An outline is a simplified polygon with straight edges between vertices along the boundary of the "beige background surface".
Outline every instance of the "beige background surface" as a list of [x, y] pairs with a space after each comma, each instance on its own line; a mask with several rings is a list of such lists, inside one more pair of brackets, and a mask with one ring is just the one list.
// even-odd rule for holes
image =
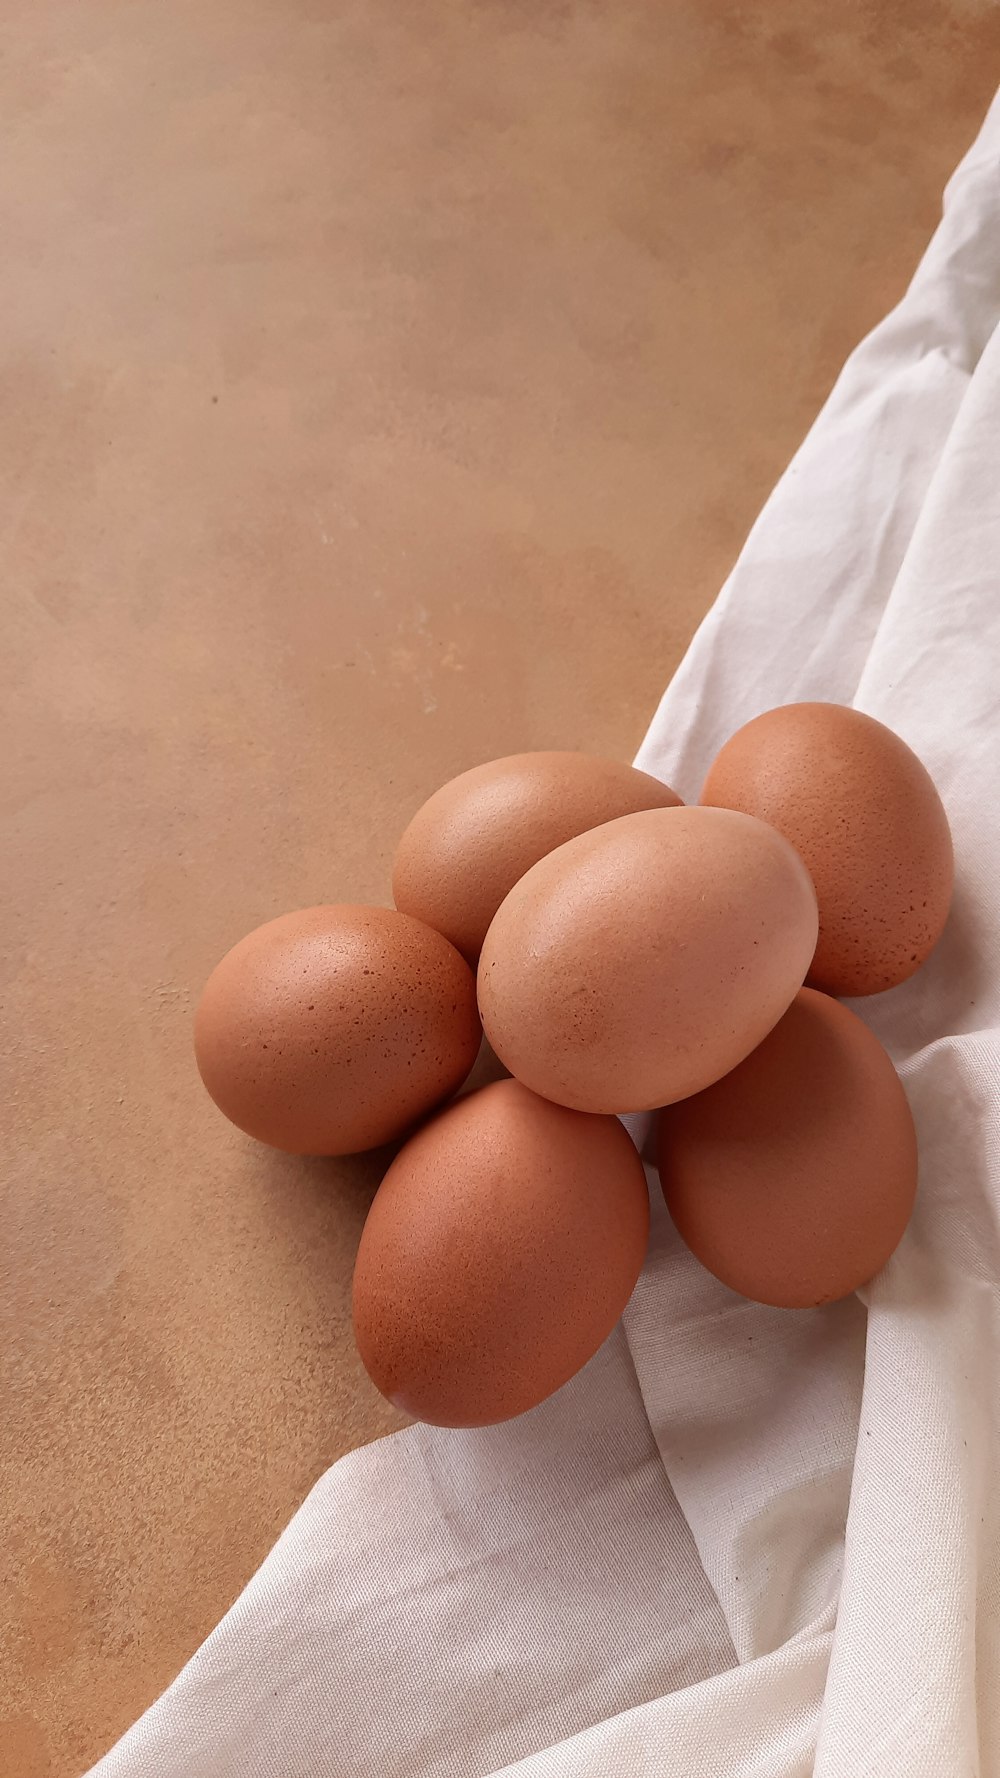
[[581, 746], [627, 757], [756, 511], [855, 341], [898, 295], [936, 219], [940, 190], [1000, 79], [1000, 15], [986, 4], [677, 1], [528, 5], [512, 0], [219, 0], [7, 0], [0, 22], [3, 647], [2, 933], [4, 1132], [0, 1240], [0, 1771], [14, 1778], [73, 1778], [152, 1699], [226, 1608], [311, 1484], [337, 1455], [392, 1426], [352, 1354], [347, 1311], [350, 1264], [378, 1163], [300, 1163], [251, 1147], [200, 1094], [189, 1052], [191, 1004], [212, 962], [244, 930], [284, 908], [332, 898], [385, 899], [393, 839], [417, 802], [456, 769], [515, 748]]

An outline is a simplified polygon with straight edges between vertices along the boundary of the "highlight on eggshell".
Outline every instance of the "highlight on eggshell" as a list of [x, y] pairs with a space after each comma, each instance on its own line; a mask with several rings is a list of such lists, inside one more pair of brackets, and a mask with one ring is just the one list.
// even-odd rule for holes
[[548, 1103], [514, 1080], [498, 1082], [450, 1106], [412, 1136], [388, 1170], [371, 1207], [360, 1242], [353, 1282], [353, 1323], [361, 1359], [377, 1388], [397, 1406], [432, 1425], [473, 1427], [504, 1421], [535, 1406], [568, 1381], [595, 1354], [618, 1321], [641, 1271], [648, 1239], [649, 1205], [643, 1163], [618, 1119], [592, 1116]]
[[909, 1102], [891, 1060], [873, 1033], [849, 1008], [821, 993], [804, 987], [771, 1033], [741, 1064], [707, 1090], [661, 1112], [657, 1135], [658, 1165], [666, 1203], [680, 1235], [703, 1265], [730, 1288], [755, 1301], [791, 1309], [819, 1305], [850, 1295], [880, 1271], [901, 1240], [913, 1208], [917, 1183], [917, 1144]]
[[392, 909], [334, 904], [287, 913], [250, 933], [221, 960], [207, 982], [194, 1021], [196, 1058], [204, 1084], [220, 1110], [245, 1133], [293, 1153], [336, 1155], [374, 1148], [396, 1138], [455, 1091], [475, 1064], [481, 1038], [472, 972], [456, 950], [436, 931]]
[[577, 752], [526, 752], [488, 762], [462, 773], [433, 794], [414, 815], [398, 843], [393, 868], [393, 897], [397, 907], [441, 931], [475, 967], [488, 926], [505, 896], [532, 865], [562, 843], [613, 818], [642, 810], [679, 805], [680, 797], [661, 781], [624, 763]]
[[812, 883], [799, 855], [772, 826], [729, 810], [680, 807], [629, 814], [578, 836], [537, 862], [507, 895], [488, 930], [478, 967], [478, 998], [485, 1033], [501, 1061], [534, 1092], [578, 1110], [606, 1113], [648, 1110], [701, 1090], [741, 1061], [778, 1021], [802, 983], [817, 942], [817, 907]]
[[952, 896], [954, 870], [951, 834], [942, 801], [923, 764], [899, 736], [874, 718], [853, 709], [828, 703], [799, 703], [776, 708], [747, 723], [725, 744], [708, 771], [700, 803], [739, 810], [771, 823], [798, 849], [815, 883], [819, 909], [819, 938], [809, 974], [809, 983], [830, 993], [856, 997], [881, 992], [906, 980], [929, 956], [945, 927]]

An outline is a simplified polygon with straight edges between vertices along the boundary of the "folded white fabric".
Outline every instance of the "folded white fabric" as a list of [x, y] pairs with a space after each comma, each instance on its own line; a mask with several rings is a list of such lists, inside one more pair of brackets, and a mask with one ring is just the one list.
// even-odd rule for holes
[[746, 1304], [702, 1272], [673, 1236], [653, 1177], [654, 1231], [648, 1266], [621, 1328], [582, 1375], [556, 1398], [510, 1426], [469, 1434], [415, 1428], [343, 1460], [316, 1487], [242, 1597], [171, 1688], [95, 1770], [93, 1778], [477, 1778], [501, 1772], [531, 1778], [961, 1778], [1000, 1774], [1000, 1457], [1000, 234], [1000, 100], [947, 190], [943, 221], [903, 303], [853, 354], [820, 418], [770, 500], [655, 718], [638, 760], [692, 798], [721, 741], [760, 709], [806, 697], [851, 702], [897, 729], [927, 764], [947, 803], [957, 849], [955, 916], [931, 963], [903, 988], [858, 1006], [900, 1066], [917, 1122], [922, 1155], [918, 1210], [902, 1248], [860, 1301], [797, 1315]]

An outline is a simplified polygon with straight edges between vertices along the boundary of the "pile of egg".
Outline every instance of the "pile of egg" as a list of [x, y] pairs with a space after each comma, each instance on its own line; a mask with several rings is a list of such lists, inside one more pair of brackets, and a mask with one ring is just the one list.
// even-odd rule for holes
[[[817, 702], [773, 709], [740, 729], [712, 763], [697, 807], [634, 767], [576, 753], [526, 753], [474, 768], [443, 787], [414, 816], [395, 853], [393, 909], [335, 904], [283, 915], [249, 935], [222, 959], [206, 985], [196, 1017], [196, 1057], [205, 1086], [221, 1110], [250, 1136], [297, 1154], [343, 1155], [406, 1138], [375, 1196], [360, 1242], [352, 1293], [359, 1354], [378, 1389], [415, 1417], [450, 1427], [497, 1423], [531, 1408], [565, 1383], [597, 1350], [620, 1317], [642, 1269], [650, 1223], [644, 1167], [619, 1114], [656, 1110], [655, 1151], [666, 1205], [683, 1241], [716, 1278], [752, 1300], [795, 1309], [847, 1296], [880, 1270], [902, 1237], [916, 1194], [917, 1146], [907, 1099], [888, 1054], [841, 998], [880, 993], [906, 980], [926, 958], [943, 930], [953, 889], [952, 847], [943, 805], [921, 762], [891, 730], [854, 710]], [[511, 1077], [456, 1098], [484, 1036]]]

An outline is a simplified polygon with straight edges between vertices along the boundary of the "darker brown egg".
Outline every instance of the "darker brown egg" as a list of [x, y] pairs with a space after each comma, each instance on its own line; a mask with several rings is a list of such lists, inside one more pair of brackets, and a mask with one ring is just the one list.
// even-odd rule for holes
[[361, 1151], [391, 1141], [458, 1087], [475, 1062], [481, 1036], [472, 973], [454, 948], [435, 931], [392, 909], [336, 904], [287, 913], [252, 932], [222, 959], [207, 982], [195, 1019], [196, 1059], [206, 1088], [225, 1115], [252, 1137], [295, 1153], [331, 1155]]
[[945, 926], [953, 888], [952, 843], [946, 814], [934, 785], [918, 758], [895, 733], [865, 714], [836, 704], [804, 703], [771, 710], [741, 728], [719, 753], [707, 776], [700, 802], [752, 813], [777, 828], [798, 849], [814, 881], [819, 909], [819, 937], [808, 979], [812, 985], [838, 995], [867, 995], [892, 987], [910, 976], [929, 955]]
[[417, 811], [399, 842], [393, 869], [393, 895], [397, 906], [437, 928], [474, 964], [493, 915], [508, 892], [532, 865], [565, 841], [616, 817], [641, 810], [676, 806], [681, 801], [667, 785], [625, 763], [575, 752], [530, 752], [506, 757], [472, 768], [444, 785]]
[[682, 1238], [710, 1272], [744, 1296], [768, 1304], [793, 1308], [822, 1304], [849, 1295], [877, 1273], [899, 1243], [913, 1208], [917, 1177], [916, 1139], [908, 1101], [890, 1058], [865, 1024], [838, 1001], [804, 988], [772, 1032], [744, 1062], [708, 1090], [661, 1113], [658, 1134], [658, 1162], [666, 1202]]
[[570, 1379], [598, 1349], [619, 1319], [641, 1270], [648, 1238], [648, 1197], [642, 1162], [619, 1121], [570, 1111], [542, 1100], [515, 1081], [502, 1081], [454, 1104], [411, 1138], [387, 1172], [365, 1224], [355, 1267], [353, 1301], [355, 1331], [362, 1360], [380, 1392], [412, 1415], [435, 1424], [468, 1427], [502, 1421], [532, 1408]]

